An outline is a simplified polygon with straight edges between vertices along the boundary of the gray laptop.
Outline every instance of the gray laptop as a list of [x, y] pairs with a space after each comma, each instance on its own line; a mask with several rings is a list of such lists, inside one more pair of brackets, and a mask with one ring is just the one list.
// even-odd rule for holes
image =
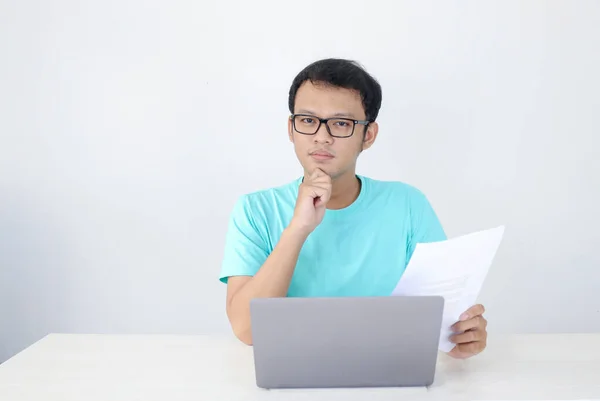
[[250, 303], [256, 380], [257, 386], [263, 388], [377, 387], [429, 386], [434, 380], [444, 301], [442, 297], [436, 296], [406, 297], [400, 296], [382, 297], [298, 298], [265, 298], [253, 299]]

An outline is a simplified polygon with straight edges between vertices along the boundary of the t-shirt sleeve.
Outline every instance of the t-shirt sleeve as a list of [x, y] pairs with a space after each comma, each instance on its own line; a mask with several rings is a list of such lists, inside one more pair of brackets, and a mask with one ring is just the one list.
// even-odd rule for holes
[[236, 203], [230, 215], [220, 276], [220, 281], [226, 284], [229, 277], [234, 276], [254, 276], [265, 261], [269, 254], [265, 241], [258, 230], [252, 215], [252, 211], [248, 202], [247, 196], [243, 196]]
[[411, 257], [417, 244], [442, 241], [447, 239], [445, 232], [438, 217], [431, 204], [425, 195], [419, 191], [417, 191], [411, 203], [410, 221], [411, 227], [407, 249], [407, 264]]

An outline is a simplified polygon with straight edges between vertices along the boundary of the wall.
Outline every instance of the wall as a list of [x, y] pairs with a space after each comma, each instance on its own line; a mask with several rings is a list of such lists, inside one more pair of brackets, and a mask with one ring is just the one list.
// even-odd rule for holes
[[600, 257], [597, 251], [600, 190], [599, 134], [600, 84], [600, 1], [447, 1], [387, 1], [223, 2], [114, 0], [98, 2], [24, 0], [0, 3], [0, 296], [0, 362], [50, 332], [173, 333], [229, 332], [224, 312], [224, 286], [217, 281], [228, 214], [237, 195], [286, 182], [302, 173], [286, 136], [287, 92], [293, 76], [308, 63], [320, 57], [336, 56], [357, 59], [382, 82], [384, 94], [378, 143], [360, 158], [359, 173], [377, 178], [407, 181], [426, 192], [451, 236], [506, 223], [507, 233], [480, 297], [488, 309], [491, 332], [541, 332], [600, 331]]

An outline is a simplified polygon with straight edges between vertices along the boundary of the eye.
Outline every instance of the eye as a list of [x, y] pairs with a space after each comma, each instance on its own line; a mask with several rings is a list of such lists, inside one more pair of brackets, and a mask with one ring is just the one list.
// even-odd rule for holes
[[338, 121], [334, 124], [340, 127], [344, 127], [344, 128], [349, 126], [350, 124], [348, 122], [344, 121]]
[[305, 124], [312, 124], [314, 121], [314, 119], [309, 117], [304, 117], [306, 118], [302, 118], [301, 122]]

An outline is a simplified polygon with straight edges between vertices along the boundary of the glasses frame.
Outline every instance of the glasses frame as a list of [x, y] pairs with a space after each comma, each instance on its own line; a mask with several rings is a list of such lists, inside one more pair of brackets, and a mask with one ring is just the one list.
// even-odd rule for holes
[[[299, 113], [301, 114], [291, 114], [290, 118], [292, 122], [293, 129], [297, 132], [303, 135], [316, 135], [320, 128], [322, 124], [324, 124], [330, 136], [338, 138], [347, 138], [352, 137], [355, 131], [355, 128], [357, 124], [367, 127], [371, 122], [367, 120], [359, 120], [348, 118], [340, 117], [324, 118], [320, 118], [314, 115]], [[348, 121], [353, 123], [352, 131], [349, 135], [345, 136], [333, 135], [329, 126], [327, 122], [331, 120], [341, 120]], [[314, 133], [307, 133], [299, 131], [296, 127], [295, 117], [308, 117], [313, 118], [319, 121], [319, 124]]]

